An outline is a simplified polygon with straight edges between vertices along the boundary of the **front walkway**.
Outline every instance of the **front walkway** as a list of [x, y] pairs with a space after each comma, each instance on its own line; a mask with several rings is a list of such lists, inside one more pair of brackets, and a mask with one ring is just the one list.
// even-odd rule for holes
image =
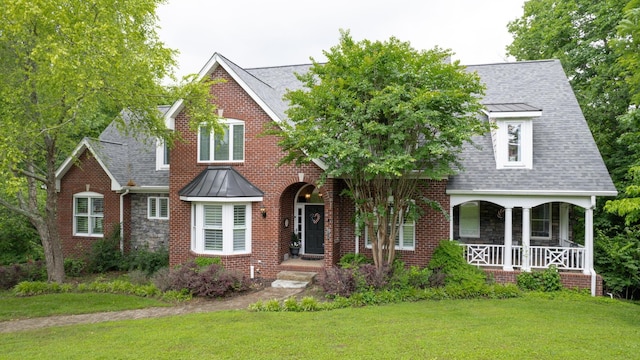
[[161, 317], [172, 316], [194, 313], [199, 313], [228, 310], [246, 310], [250, 304], [260, 301], [266, 301], [275, 299], [281, 301], [300, 293], [305, 289], [295, 289], [266, 287], [261, 290], [223, 300], [206, 300], [196, 299], [186, 304], [182, 304], [170, 307], [157, 307], [133, 310], [74, 315], [57, 316], [0, 322], [0, 333], [34, 330], [48, 327], [95, 323], [113, 321]]

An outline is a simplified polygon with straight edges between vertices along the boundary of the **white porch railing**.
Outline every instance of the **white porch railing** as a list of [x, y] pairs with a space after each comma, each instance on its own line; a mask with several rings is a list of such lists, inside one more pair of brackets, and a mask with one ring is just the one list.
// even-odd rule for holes
[[[582, 247], [550, 247], [530, 246], [529, 262], [531, 268], [547, 268], [554, 264], [558, 269], [569, 270], [583, 270], [585, 267], [585, 249]], [[465, 244], [461, 244], [465, 249], [464, 253], [466, 260], [469, 264], [480, 266], [503, 266], [504, 262], [505, 249], [504, 245]], [[522, 246], [512, 246], [511, 257], [512, 266], [517, 267], [522, 267], [523, 250]]]

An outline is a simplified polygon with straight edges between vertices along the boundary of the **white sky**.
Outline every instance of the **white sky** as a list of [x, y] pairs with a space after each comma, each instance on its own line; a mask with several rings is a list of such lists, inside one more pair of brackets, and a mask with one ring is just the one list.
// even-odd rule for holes
[[386, 40], [392, 36], [411, 43], [415, 49], [428, 49], [438, 46], [455, 51], [454, 59], [459, 59], [465, 65], [508, 61], [505, 48], [512, 39], [506, 28], [508, 22], [522, 16], [524, 0], [397, 0], [393, 1], [371, 0], [327, 0], [319, 1], [291, 0], [229, 0], [225, 1], [185, 0], [170, 0], [159, 8], [160, 39], [169, 47], [180, 50], [178, 76], [199, 72], [214, 52], [220, 53], [242, 67], [247, 68], [310, 63], [310, 56], [319, 61], [325, 60], [321, 52], [339, 43], [339, 29], [349, 29], [354, 40]]

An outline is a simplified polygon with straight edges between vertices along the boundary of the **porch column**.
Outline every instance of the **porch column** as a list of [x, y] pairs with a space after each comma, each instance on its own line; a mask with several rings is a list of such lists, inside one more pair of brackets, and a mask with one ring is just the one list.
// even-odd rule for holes
[[559, 213], [559, 246], [566, 247], [570, 246], [569, 239], [569, 204], [565, 203], [561, 203], [559, 207], [560, 212]]
[[531, 208], [527, 208], [523, 207], [522, 210], [522, 264], [521, 269], [524, 271], [530, 271], [530, 212]]
[[512, 256], [512, 208], [508, 207], [505, 207], [505, 212], [504, 217], [505, 221], [504, 246], [504, 252], [503, 270], [508, 271], [513, 271]]
[[584, 266], [583, 273], [589, 275], [593, 268], [593, 207], [585, 208], [585, 262]]

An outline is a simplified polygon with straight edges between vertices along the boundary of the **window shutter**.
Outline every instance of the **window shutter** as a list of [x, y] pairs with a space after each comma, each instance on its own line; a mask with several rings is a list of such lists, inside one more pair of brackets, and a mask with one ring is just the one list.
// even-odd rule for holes
[[238, 124], [233, 126], [233, 160], [243, 160], [244, 148], [244, 124]]
[[89, 199], [87, 198], [76, 198], [76, 214], [88, 214], [88, 207], [89, 209], [88, 203]]
[[204, 229], [204, 246], [205, 250], [219, 251], [223, 251], [223, 231], [220, 229]]
[[233, 251], [241, 251], [245, 250], [246, 244], [246, 205], [235, 205], [233, 209], [234, 215], [233, 245]]
[[148, 203], [149, 204], [148, 215], [149, 218], [156, 218], [157, 216], [157, 204], [156, 202], [157, 198], [151, 197], [150, 196]]
[[159, 205], [158, 203], [159, 212], [158, 217], [163, 218], [168, 218], [169, 216], [169, 205], [168, 207], [169, 199], [167, 198], [158, 198]]
[[204, 225], [207, 227], [222, 227], [222, 205], [204, 205]]

